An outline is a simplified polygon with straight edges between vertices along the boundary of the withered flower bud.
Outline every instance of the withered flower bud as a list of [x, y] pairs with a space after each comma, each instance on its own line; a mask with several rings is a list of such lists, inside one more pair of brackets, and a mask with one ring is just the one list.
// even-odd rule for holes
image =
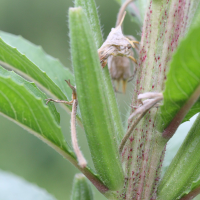
[[100, 62], [103, 68], [107, 64], [107, 60], [109, 56], [123, 56], [127, 57], [131, 59], [136, 63], [137, 63], [136, 59], [131, 56], [132, 52], [132, 46], [134, 49], [135, 45], [133, 43], [136, 41], [131, 41], [126, 37], [123, 35], [121, 25], [124, 19], [125, 15], [125, 12], [124, 15], [122, 19], [120, 24], [115, 28], [112, 28], [106, 40], [103, 44], [99, 49], [98, 52], [100, 60]]
[[115, 56], [110, 56], [108, 59], [108, 66], [110, 73], [112, 79], [116, 81], [117, 81], [117, 85], [116, 90], [117, 92], [119, 89], [120, 82], [122, 79], [122, 90], [124, 94], [126, 92], [126, 88], [127, 82], [131, 75], [131, 64], [130, 60], [126, 57], [122, 57], [118, 56], [114, 57]]
[[[108, 65], [111, 76], [112, 79], [117, 81], [117, 86], [116, 91], [118, 91], [120, 82], [122, 79], [122, 88], [124, 94], [126, 90], [126, 88], [127, 82], [131, 75], [131, 69], [130, 71], [131, 64], [131, 60], [137, 63], [136, 59], [133, 57], [133, 53], [132, 46], [133, 48], [138, 47], [133, 44], [138, 44], [139, 42], [132, 40], [128, 39], [131, 37], [127, 37], [123, 35], [121, 26], [125, 16], [126, 12], [124, 12], [123, 16], [120, 23], [118, 24], [116, 28], [112, 28], [106, 40], [103, 44], [99, 49], [98, 52], [100, 60], [101, 66], [104, 68], [108, 62]], [[131, 2], [130, 0], [127, 1]]]

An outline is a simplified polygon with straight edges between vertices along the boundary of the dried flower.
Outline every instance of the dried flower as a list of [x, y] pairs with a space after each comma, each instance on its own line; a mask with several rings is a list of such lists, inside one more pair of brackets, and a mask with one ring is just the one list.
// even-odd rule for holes
[[123, 35], [121, 26], [125, 16], [126, 12], [124, 12], [124, 14], [120, 24], [115, 28], [112, 28], [106, 40], [103, 44], [99, 49], [98, 52], [100, 60], [102, 67], [105, 67], [106, 63], [107, 65], [107, 60], [109, 56], [124, 56], [131, 59], [136, 63], [137, 63], [136, 59], [133, 57], [132, 56], [132, 47], [135, 48], [134, 42], [135, 43], [139, 43], [135, 41], [130, 41], [128, 38]]
[[[123, 22], [126, 12], [124, 12], [127, 6], [127, 5], [132, 1], [128, 0], [121, 8], [119, 12], [117, 21], [116, 28], [112, 28], [106, 40], [103, 44], [99, 49], [98, 52], [100, 60], [102, 67], [105, 67], [108, 62], [108, 66], [111, 76], [112, 79], [117, 81], [117, 88], [114, 90], [118, 91], [120, 83], [121, 80], [122, 82], [122, 88], [124, 94], [126, 90], [126, 88], [127, 82], [131, 76], [131, 60], [135, 63], [137, 64], [137, 62], [133, 55], [134, 54], [132, 48], [138, 47], [134, 45], [136, 44], [140, 44], [132, 38], [134, 37], [127, 37], [123, 35], [121, 26]], [[124, 13], [123, 15], [122, 17], [122, 13]]]

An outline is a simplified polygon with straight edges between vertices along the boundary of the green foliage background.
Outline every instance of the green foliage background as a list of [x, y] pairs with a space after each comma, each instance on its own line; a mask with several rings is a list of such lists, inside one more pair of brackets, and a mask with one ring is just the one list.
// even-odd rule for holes
[[[28, 181], [36, 184], [40, 187], [45, 188], [48, 192], [52, 194], [59, 200], [70, 199], [71, 192], [74, 175], [78, 172], [69, 162], [65, 160], [53, 150], [45, 144], [12, 122], [0, 116], [0, 169], [10, 172], [22, 177]], [[54, 57], [59, 59], [65, 66], [71, 69], [71, 61], [69, 47], [69, 38], [68, 21], [67, 17], [68, 8], [73, 6], [73, 0], [62, 0], [58, 1], [52, 0], [39, 0], [33, 1], [19, 0], [15, 1], [11, 0], [0, 0], [0, 30], [22, 36], [37, 45], [41, 45], [46, 52]], [[112, 27], [114, 27], [119, 6], [115, 1], [97, 0], [102, 27], [105, 39]], [[119, 94], [117, 95], [123, 120], [125, 120], [125, 116], [128, 109], [131, 98], [131, 84], [130, 82], [126, 96]], [[69, 142], [70, 128], [70, 118], [58, 105], [57, 107], [61, 117], [61, 124], [65, 137]], [[139, 27], [131, 22], [127, 14], [124, 25], [124, 32], [136, 36], [139, 40], [140, 36]], [[78, 127], [79, 143], [84, 154], [92, 165], [87, 145], [86, 139], [82, 130]], [[95, 190], [95, 199], [106, 199]]]

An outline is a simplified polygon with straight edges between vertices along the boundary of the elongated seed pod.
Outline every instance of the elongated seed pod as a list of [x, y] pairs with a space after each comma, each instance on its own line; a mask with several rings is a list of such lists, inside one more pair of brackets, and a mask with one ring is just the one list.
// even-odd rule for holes
[[75, 7], [82, 7], [85, 12], [83, 13], [85, 13], [90, 25], [95, 41], [97, 48], [101, 48], [99, 47], [103, 44], [103, 40], [100, 25], [99, 19], [96, 6], [95, 0], [76, 0], [74, 1]]
[[[115, 94], [110, 76], [109, 71], [107, 67], [106, 67], [102, 70], [103, 74], [103, 78], [104, 78], [101, 82], [106, 85], [105, 86], [107, 91], [106, 95], [107, 105], [110, 109], [111, 112], [109, 113], [110, 115], [109, 117], [112, 124], [112, 121], [115, 121], [115, 126], [113, 127], [115, 132], [116, 137], [118, 144], [119, 145], [125, 133], [124, 130], [117, 103]], [[76, 0], [74, 1], [75, 7], [82, 7], [89, 23], [92, 31], [97, 48], [97, 49], [100, 48], [103, 43], [103, 39], [101, 31], [100, 21], [99, 19], [97, 10], [95, 0]]]
[[78, 98], [82, 119], [88, 142], [95, 168], [101, 179], [110, 190], [119, 190], [123, 185], [124, 177], [116, 143], [116, 137], [113, 128], [115, 122], [109, 120], [109, 112], [110, 112], [105, 95], [107, 92], [105, 85], [102, 83], [103, 77], [96, 46], [89, 24], [82, 8], [70, 8], [69, 13], [69, 21], [70, 35], [72, 59], [72, 62], [74, 70], [76, 85]]

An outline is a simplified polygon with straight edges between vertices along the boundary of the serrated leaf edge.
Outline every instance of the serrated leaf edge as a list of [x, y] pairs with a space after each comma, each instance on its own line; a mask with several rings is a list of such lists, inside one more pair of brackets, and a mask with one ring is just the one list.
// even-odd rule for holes
[[[0, 60], [0, 65], [2, 66], [6, 69], [10, 71], [11, 70], [15, 72], [26, 79], [27, 80], [31, 82], [34, 82], [37, 86], [39, 88], [43, 91], [50, 96], [55, 99], [58, 99], [58, 97], [49, 90], [48, 89], [33, 78], [20, 70], [11, 65]], [[63, 99], [65, 96], [66, 100], [68, 100], [67, 96], [66, 96], [53, 80], [47, 75], [45, 71], [42, 70], [34, 63], [24, 54], [21, 53], [17, 48], [10, 45], [5, 42], [1, 36], [0, 39], [1, 41], [7, 45], [12, 49], [18, 53], [22, 56], [29, 60], [34, 65], [49, 79], [57, 86], [59, 91], [60, 90], [63, 96]], [[72, 112], [71, 111], [71, 107], [69, 105], [65, 104], [60, 104], [61, 107], [68, 113]], [[77, 116], [77, 120], [78, 124], [82, 127], [82, 123], [80, 117]], [[55, 61], [54, 58], [48, 55], [50, 57]], [[22, 36], [21, 38], [23, 38]], [[39, 49], [39, 46], [38, 47]], [[41, 49], [42, 51], [42, 48]]]
[[[50, 111], [47, 105], [45, 105], [43, 99], [40, 97], [35, 96], [35, 94], [34, 93], [30, 91], [26, 88], [24, 83], [17, 83], [17, 82], [13, 80], [11, 76], [7, 76], [3, 78], [5, 79], [9, 79], [15, 83], [16, 84], [25, 88], [23, 89], [25, 90], [33, 96], [37, 101], [41, 102], [41, 103], [47, 111], [48, 111], [50, 116], [52, 117], [56, 127], [60, 130], [62, 134], [61, 128], [57, 121], [56, 121], [54, 116], [53, 115]], [[42, 140], [40, 137], [36, 135], [37, 134], [43, 137], [46, 138], [46, 136], [41, 133], [41, 134], [34, 131], [30, 128], [22, 124], [21, 122], [17, 121], [17, 119], [13, 119], [13, 121], [14, 121], [18, 124], [24, 128], [25, 127], [27, 127], [27, 130], [32, 133], [33, 132], [37, 133], [35, 134], [33, 134], [38, 137]], [[66, 143], [66, 146], [65, 147], [61, 146], [61, 147], [63, 150], [67, 150], [67, 152], [72, 153], [72, 149], [71, 151], [70, 148], [68, 144], [67, 144], [65, 140], [62, 142]], [[57, 136], [57, 138], [61, 145], [62, 144], [61, 140]], [[29, 83], [34, 86], [35, 84], [33, 83]], [[12, 72], [10, 72], [14, 74], [16, 73]], [[5, 113], [4, 116], [6, 116]], [[33, 131], [30, 131], [31, 130]]]
[[[107, 191], [107, 189], [104, 185], [100, 180], [99, 175], [95, 174], [89, 166], [82, 168], [79, 166], [74, 153], [70, 148], [70, 147], [66, 142], [66, 146], [64, 147], [60, 147], [55, 144], [44, 136], [33, 130], [27, 126], [26, 126], [20, 122], [8, 116], [1, 112], [0, 111], [0, 115], [1, 115], [11, 121], [18, 125], [32, 134], [41, 140], [56, 151], [57, 152], [69, 161], [85, 175], [94, 185], [96, 184], [100, 187], [98, 188], [103, 188], [104, 191]], [[46, 109], [49, 109], [47, 105], [45, 105], [42, 99], [37, 97], [31, 92], [31, 93], [35, 98], [36, 99], [42, 103]], [[17, 84], [23, 86], [25, 85], [17, 83], [13, 80], [11, 76], [4, 77], [10, 79], [16, 83], [14, 84]], [[61, 129], [61, 128], [55, 120], [57, 128]], [[25, 87], [28, 93], [29, 92], [27, 88]], [[15, 71], [10, 73], [14, 73], [15, 75]], [[30, 84], [34, 85], [36, 84], [32, 83]], [[52, 117], [54, 116], [50, 113]]]

